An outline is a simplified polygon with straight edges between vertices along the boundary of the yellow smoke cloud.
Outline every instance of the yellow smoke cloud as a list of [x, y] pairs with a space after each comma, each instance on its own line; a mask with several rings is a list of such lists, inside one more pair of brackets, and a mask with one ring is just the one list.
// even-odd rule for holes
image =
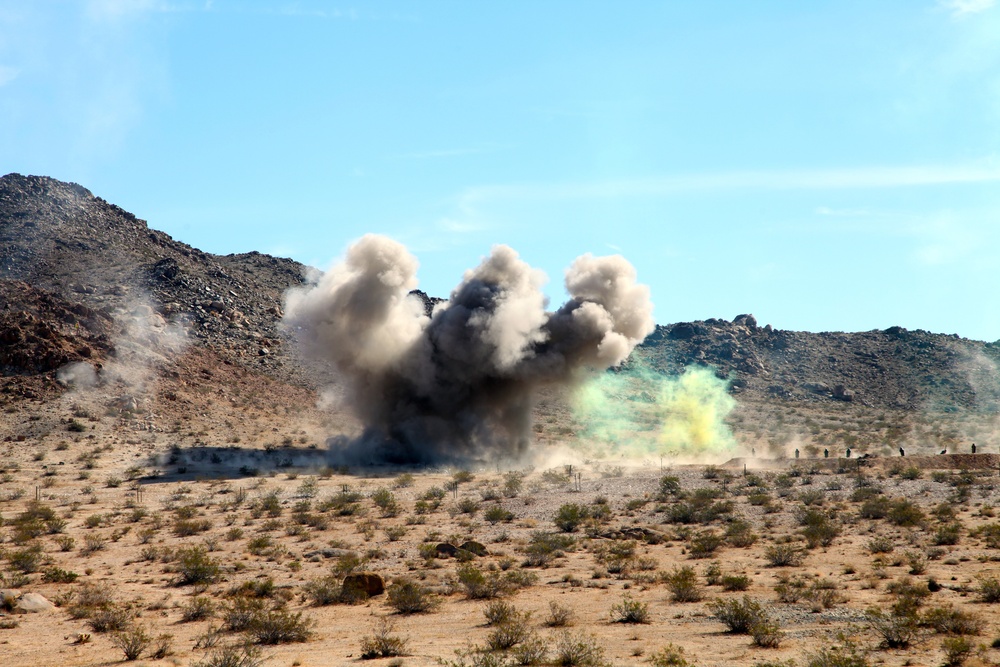
[[731, 453], [737, 445], [725, 419], [737, 404], [727, 391], [727, 382], [718, 378], [710, 368], [689, 367], [680, 376], [667, 376], [640, 364], [623, 371], [601, 374], [580, 387], [574, 397], [574, 410], [583, 442], [608, 455], [634, 457], [649, 455], [666, 455], [681, 458], [703, 458]]

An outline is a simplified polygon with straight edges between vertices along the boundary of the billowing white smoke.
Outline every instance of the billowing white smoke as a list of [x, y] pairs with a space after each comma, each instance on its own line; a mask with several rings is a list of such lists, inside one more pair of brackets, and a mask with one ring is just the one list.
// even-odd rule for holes
[[448, 299], [427, 316], [422, 300], [410, 293], [416, 286], [417, 261], [401, 244], [383, 236], [367, 235], [349, 248], [345, 259], [307, 288], [291, 290], [286, 296], [285, 321], [298, 338], [307, 356], [334, 363], [349, 383], [345, 395], [367, 429], [359, 440], [335, 442], [340, 457], [363, 462], [437, 462], [516, 458], [525, 452], [530, 436], [530, 417], [535, 389], [541, 385], [572, 383], [586, 367], [601, 370], [620, 364], [654, 327], [648, 287], [636, 283], [635, 270], [622, 256], [578, 258], [566, 272], [566, 286], [571, 299], [555, 312], [548, 312], [542, 291], [545, 274], [525, 264], [510, 247], [498, 245], [478, 267], [469, 271]]

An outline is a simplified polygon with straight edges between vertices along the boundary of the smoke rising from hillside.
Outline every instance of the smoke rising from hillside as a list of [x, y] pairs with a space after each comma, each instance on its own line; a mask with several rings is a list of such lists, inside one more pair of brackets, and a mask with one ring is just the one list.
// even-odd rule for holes
[[334, 442], [338, 455], [357, 462], [420, 463], [512, 459], [524, 455], [530, 440], [530, 418], [535, 389], [546, 384], [572, 384], [585, 368], [603, 369], [620, 364], [654, 327], [648, 287], [637, 283], [634, 268], [621, 256], [577, 258], [566, 272], [565, 283], [570, 299], [554, 312], [548, 312], [542, 291], [545, 275], [523, 262], [512, 248], [498, 244], [476, 269], [469, 270], [450, 296], [427, 317], [422, 300], [408, 293], [416, 287], [417, 260], [399, 243], [382, 236], [366, 235], [348, 249], [345, 259], [307, 288], [290, 290], [286, 296], [285, 321], [310, 357], [334, 364], [347, 382], [346, 399], [366, 427], [359, 439]]
[[727, 392], [727, 383], [708, 368], [690, 367], [680, 376], [669, 376], [658, 373], [636, 362], [628, 369], [618, 373], [606, 373], [579, 387], [574, 398], [574, 412], [583, 427], [583, 439], [603, 450], [601, 454], [628, 457], [667, 455], [690, 461], [703, 461], [732, 455], [736, 448], [736, 441], [725, 419], [736, 405], [735, 399]]

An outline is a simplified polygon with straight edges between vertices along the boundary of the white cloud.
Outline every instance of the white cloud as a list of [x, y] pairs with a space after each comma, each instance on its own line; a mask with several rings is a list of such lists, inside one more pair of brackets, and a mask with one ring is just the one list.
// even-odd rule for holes
[[996, 4], [996, 0], [939, 0], [939, 5], [950, 12], [953, 17], [959, 17], [979, 13], [993, 8]]

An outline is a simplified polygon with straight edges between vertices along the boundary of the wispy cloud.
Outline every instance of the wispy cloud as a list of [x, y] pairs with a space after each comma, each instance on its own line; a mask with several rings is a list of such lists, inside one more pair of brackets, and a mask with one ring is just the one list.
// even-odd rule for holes
[[469, 234], [487, 230], [491, 227], [483, 222], [475, 222], [446, 217], [438, 220], [435, 225], [438, 230], [455, 234]]
[[16, 67], [0, 65], [0, 86], [6, 85], [15, 79], [20, 73], [20, 69]]
[[694, 191], [749, 190], [830, 190], [892, 188], [1000, 182], [1000, 166], [991, 161], [985, 164], [866, 167], [840, 169], [772, 170], [670, 175], [655, 177], [585, 182], [562, 182], [475, 186], [464, 191], [461, 198], [467, 203], [506, 199], [525, 200], [558, 200], [669, 196]]
[[997, 0], [939, 0], [939, 6], [949, 11], [953, 17], [960, 17], [968, 15], [975, 14], [991, 9], [995, 6]]

